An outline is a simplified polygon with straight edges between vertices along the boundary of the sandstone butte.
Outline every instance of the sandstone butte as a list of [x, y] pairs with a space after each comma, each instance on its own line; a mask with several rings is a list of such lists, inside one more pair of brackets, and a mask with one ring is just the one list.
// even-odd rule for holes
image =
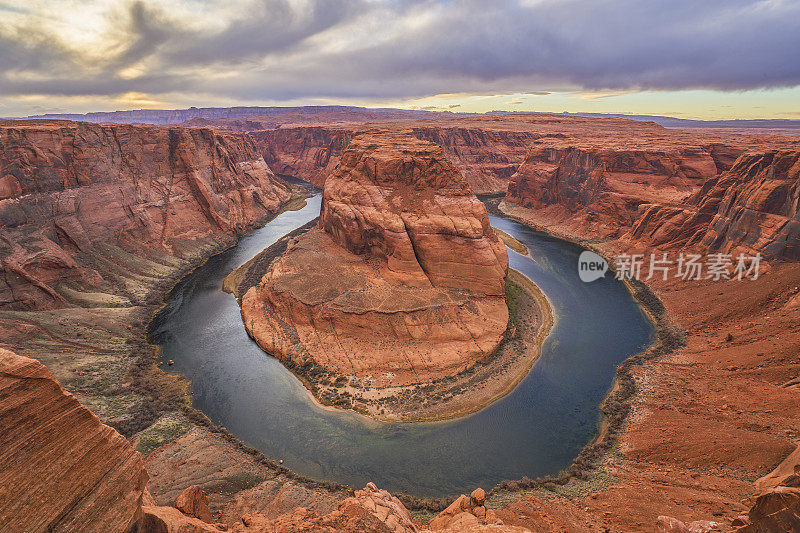
[[344, 152], [334, 173], [326, 180], [318, 227], [299, 237], [242, 300], [242, 314], [247, 330], [264, 350], [301, 367], [310, 362], [328, 371], [367, 379], [389, 376], [393, 385], [428, 382], [461, 371], [491, 353], [499, 345], [509, 321], [504, 289], [508, 260], [504, 245], [491, 229], [485, 208], [437, 145], [406, 135], [384, 133], [356, 136]]

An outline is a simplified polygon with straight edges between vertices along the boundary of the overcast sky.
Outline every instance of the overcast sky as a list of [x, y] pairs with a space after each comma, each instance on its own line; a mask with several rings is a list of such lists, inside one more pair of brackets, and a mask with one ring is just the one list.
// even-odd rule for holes
[[285, 105], [333, 103], [483, 111], [494, 109], [649, 113], [702, 118], [800, 118], [800, 0], [340, 0], [179, 0], [175, 1], [47, 0], [0, 0], [0, 116], [121, 109], [243, 105]]

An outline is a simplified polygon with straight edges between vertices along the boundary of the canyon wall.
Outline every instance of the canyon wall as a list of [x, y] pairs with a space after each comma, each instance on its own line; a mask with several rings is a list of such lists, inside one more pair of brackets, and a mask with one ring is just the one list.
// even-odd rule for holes
[[242, 313], [247, 330], [264, 349], [299, 367], [312, 363], [328, 371], [369, 380], [386, 378], [393, 385], [430, 381], [462, 370], [490, 353], [499, 343], [507, 326], [508, 314], [505, 300], [506, 250], [490, 227], [485, 208], [438, 146], [403, 134], [385, 133], [359, 136], [349, 144], [336, 171], [326, 180], [319, 226], [297, 239], [242, 300]]
[[279, 174], [295, 176], [320, 187], [324, 186], [325, 179], [335, 168], [344, 149], [357, 132], [352, 129], [326, 126], [305, 126], [256, 131], [249, 132], [271, 170]]
[[420, 139], [436, 143], [442, 148], [446, 156], [461, 173], [475, 193], [488, 193], [504, 191], [510, 178], [524, 158], [528, 144], [547, 135], [528, 131], [519, 131], [473, 127], [462, 127], [454, 126], [442, 127], [421, 125], [411, 128], [410, 133]]
[[768, 151], [747, 153], [740, 157], [730, 170], [710, 179], [681, 206], [650, 204], [642, 206], [641, 214], [631, 231], [631, 238], [656, 246], [669, 247], [697, 246], [710, 251], [753, 254], [760, 253], [769, 258], [800, 259], [800, 151]]
[[[596, 238], [621, 238], [627, 243], [668, 248], [697, 247], [706, 250], [754, 254], [759, 252], [768, 257], [800, 258], [798, 207], [798, 152], [793, 150], [755, 150], [746, 152], [740, 146], [711, 144], [706, 146], [653, 149], [613, 149], [594, 146], [559, 145], [531, 146], [524, 162], [508, 184], [507, 202], [527, 208], [531, 217], [562, 232], [586, 235]], [[739, 158], [730, 162], [736, 152]]]
[[321, 186], [336, 164], [350, 139], [360, 133], [390, 129], [438, 144], [450, 162], [459, 170], [476, 193], [505, 192], [512, 177], [526, 158], [527, 150], [542, 150], [530, 157], [552, 165], [561, 152], [573, 148], [596, 154], [612, 167], [609, 171], [615, 173], [649, 175], [673, 178], [672, 182], [701, 179], [730, 168], [737, 157], [751, 144], [783, 143], [772, 137], [757, 140], [736, 136], [702, 135], [666, 129], [653, 123], [613, 118], [597, 119], [558, 115], [530, 114], [395, 122], [335, 121], [310, 125], [304, 117], [290, 118], [280, 124], [267, 120], [233, 123], [209, 120], [219, 127], [255, 130], [251, 134], [266, 160], [276, 173], [293, 175]]
[[715, 176], [724, 158], [715, 158], [709, 151], [699, 146], [691, 147], [607, 147], [599, 145], [564, 142], [533, 146], [528, 150], [523, 163], [512, 177], [508, 186], [507, 201], [535, 210], [544, 210], [548, 218], [562, 220], [574, 227], [589, 227], [600, 237], [617, 236], [631, 226], [638, 216], [639, 205], [655, 201], [678, 203], [698, 188], [705, 179]]
[[[475, 193], [486, 193], [504, 191], [509, 178], [523, 159], [527, 144], [542, 136], [534, 132], [495, 130], [485, 128], [437, 125], [404, 126], [398, 123], [393, 129], [439, 145], [447, 158], [460, 172]], [[376, 125], [360, 124], [341, 125], [298, 126], [251, 132], [266, 161], [276, 173], [297, 176], [322, 188], [326, 179], [338, 163], [344, 149], [352, 138], [359, 133], [381, 130]]]
[[110, 126], [82, 123], [0, 122], [0, 254], [2, 261], [0, 283], [0, 307], [19, 309], [57, 307], [83, 301], [97, 293], [120, 293], [133, 302], [141, 297], [130, 279], [154, 276], [146, 267], [155, 262], [156, 268], [169, 269], [198, 254], [198, 250], [233, 243], [235, 235], [247, 231], [272, 214], [291, 196], [289, 186], [273, 174], [246, 135], [198, 129], [131, 126]]

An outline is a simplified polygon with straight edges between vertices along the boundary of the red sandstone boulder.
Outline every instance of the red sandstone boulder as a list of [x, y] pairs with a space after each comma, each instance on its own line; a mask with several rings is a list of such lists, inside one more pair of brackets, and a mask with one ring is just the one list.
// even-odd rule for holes
[[656, 523], [656, 529], [657, 533], [689, 533], [689, 530], [685, 523], [675, 518], [667, 516], [658, 516]]
[[476, 488], [470, 495], [471, 504], [474, 506], [482, 506], [485, 501], [485, 491], [481, 488]]
[[202, 489], [199, 485], [192, 485], [183, 491], [178, 497], [176, 501], [175, 507], [185, 514], [197, 518], [206, 522], [211, 522], [212, 520], [209, 498], [204, 493]]
[[675, 518], [667, 516], [659, 516], [656, 523], [656, 529], [657, 533], [708, 533], [722, 531], [721, 524], [714, 522], [705, 520], [695, 521], [687, 524]]
[[780, 533], [792, 531], [800, 531], [800, 488], [778, 486], [765, 492], [758, 496], [754, 505], [748, 514], [751, 523], [739, 529], [737, 533]]
[[269, 519], [257, 513], [252, 513], [243, 517], [241, 523], [235, 525], [231, 531], [239, 533], [282, 532], [302, 532], [392, 533], [414, 533], [419, 530], [407, 510], [400, 501], [384, 490], [377, 489], [371, 482], [362, 490], [356, 490], [354, 496], [347, 498], [340, 503], [337, 509], [327, 514], [320, 515], [305, 507], [299, 507], [274, 519]]
[[226, 530], [210, 524], [195, 517], [186, 515], [176, 508], [164, 506], [159, 506], [147, 507], [142, 508], [143, 516], [137, 527], [134, 531], [136, 533], [218, 533]]
[[800, 446], [799, 446], [770, 473], [755, 481], [755, 488], [760, 492], [765, 492], [770, 489], [781, 486], [800, 488]]
[[498, 519], [493, 510], [487, 510], [485, 506], [485, 491], [478, 487], [469, 496], [461, 495], [444, 510], [431, 520], [428, 525], [429, 530], [437, 531], [528, 531], [523, 528], [516, 528], [509, 526], [504, 526], [502, 520]]

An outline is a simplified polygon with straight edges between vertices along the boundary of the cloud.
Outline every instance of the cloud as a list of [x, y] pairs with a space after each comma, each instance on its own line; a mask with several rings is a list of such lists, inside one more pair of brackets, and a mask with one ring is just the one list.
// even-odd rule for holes
[[584, 100], [596, 100], [614, 97], [632, 93], [635, 91], [629, 90], [617, 90], [615, 91], [600, 91], [584, 92], [577, 94], [577, 98]]
[[632, 91], [696, 89], [740, 90], [799, 86], [800, 77], [800, 2], [785, 0], [532, 0], [449, 0], [345, 0], [337, 3], [324, 0], [178, 0], [167, 9], [155, 0], [139, 0], [121, 6], [101, 0], [81, 3], [90, 15], [69, 13], [72, 2], [33, 0], [23, 9], [9, 5], [9, 15], [0, 25], [0, 96], [38, 95], [66, 97], [138, 95], [130, 101], [159, 101], [164, 94], [203, 95], [207, 99], [229, 98], [236, 101], [280, 101], [310, 99], [382, 99], [417, 98], [444, 93], [545, 95], [552, 91], [575, 91], [587, 98], [599, 98]]

